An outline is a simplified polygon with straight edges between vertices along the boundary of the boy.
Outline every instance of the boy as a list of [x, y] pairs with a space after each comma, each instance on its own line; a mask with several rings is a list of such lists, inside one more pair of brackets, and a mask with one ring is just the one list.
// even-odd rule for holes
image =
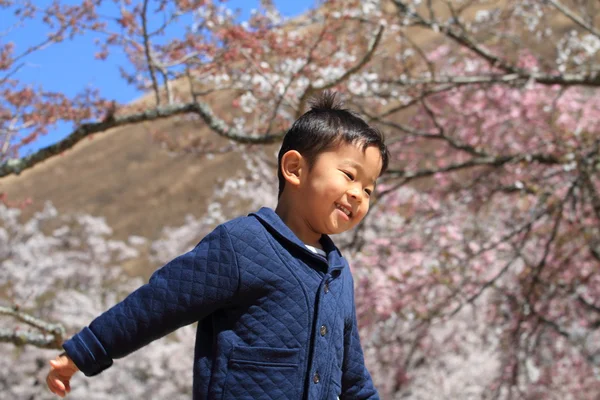
[[295, 122], [284, 138], [278, 157], [279, 199], [275, 211], [267, 208], [221, 225], [202, 240], [192, 251], [177, 258], [155, 272], [150, 281], [99, 317], [63, 345], [65, 352], [52, 361], [47, 383], [51, 391], [62, 397], [70, 391], [69, 380], [78, 369], [90, 377], [111, 366], [113, 359], [122, 357], [184, 325], [198, 321], [194, 360], [193, 399], [379, 399], [365, 365], [359, 338], [354, 302], [353, 281], [348, 265], [328, 235], [344, 232], [356, 226], [366, 215], [376, 179], [387, 169], [388, 153], [382, 135], [352, 113], [337, 106], [334, 94], [326, 93], [315, 101], [311, 109]]

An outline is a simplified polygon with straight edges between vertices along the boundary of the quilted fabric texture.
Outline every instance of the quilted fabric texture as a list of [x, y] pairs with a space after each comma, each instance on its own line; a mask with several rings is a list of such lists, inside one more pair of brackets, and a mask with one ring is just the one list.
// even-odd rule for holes
[[323, 236], [322, 244], [327, 254], [327, 260], [309, 251], [271, 209], [263, 208], [256, 213], [230, 221], [218, 227], [189, 252], [175, 259], [156, 271], [148, 283], [96, 319], [87, 327], [64, 344], [64, 350], [87, 376], [95, 375], [112, 365], [112, 360], [126, 355], [182, 326], [198, 321], [194, 362], [193, 399], [370, 399], [379, 398], [365, 365], [356, 322], [352, 277], [347, 264], [329, 237]]

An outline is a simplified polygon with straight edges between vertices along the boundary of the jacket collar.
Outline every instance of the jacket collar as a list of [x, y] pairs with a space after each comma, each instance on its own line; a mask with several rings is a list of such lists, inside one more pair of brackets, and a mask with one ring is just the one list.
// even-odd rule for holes
[[[323, 259], [306, 248], [305, 244], [301, 241], [271, 208], [263, 207], [256, 212], [248, 215], [256, 217], [260, 221], [274, 234], [285, 240], [290, 244], [298, 248], [304, 253], [315, 259], [321, 260]], [[328, 235], [322, 235], [320, 241], [327, 255], [327, 259], [329, 266], [329, 271], [341, 269], [346, 265], [339, 250]]]

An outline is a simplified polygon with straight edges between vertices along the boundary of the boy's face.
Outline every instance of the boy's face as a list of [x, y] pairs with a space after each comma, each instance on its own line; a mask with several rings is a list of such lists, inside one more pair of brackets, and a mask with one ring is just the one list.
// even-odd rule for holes
[[332, 150], [324, 152], [318, 155], [312, 167], [303, 178], [299, 186], [304, 218], [310, 229], [319, 234], [338, 234], [355, 227], [368, 213], [370, 197], [375, 187], [375, 181], [381, 172], [382, 160], [378, 147], [370, 146], [364, 152], [360, 145], [342, 144]]

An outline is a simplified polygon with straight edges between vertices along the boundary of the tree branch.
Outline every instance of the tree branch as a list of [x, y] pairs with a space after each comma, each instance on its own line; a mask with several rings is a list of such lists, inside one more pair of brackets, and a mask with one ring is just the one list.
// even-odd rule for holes
[[552, 165], [561, 164], [560, 159], [554, 156], [543, 154], [517, 154], [513, 155], [499, 156], [475, 157], [465, 162], [452, 164], [445, 167], [426, 169], [422, 169], [415, 171], [408, 171], [391, 169], [387, 171], [387, 174], [408, 180], [431, 176], [435, 174], [455, 171], [478, 166], [492, 166], [496, 167], [511, 163], [515, 163], [524, 161], [531, 162], [536, 162], [541, 164]]
[[144, 0], [141, 15], [140, 15], [142, 23], [143, 37], [144, 47], [146, 59], [148, 66], [149, 72], [151, 77], [153, 88], [155, 95], [156, 106], [160, 106], [160, 94], [157, 80], [155, 74], [154, 69], [154, 65], [152, 57], [151, 52], [148, 33], [147, 26], [147, 12], [148, 0]]
[[23, 312], [15, 308], [0, 306], [0, 315], [5, 315], [10, 316], [28, 325], [37, 329], [42, 332], [28, 332], [17, 329], [12, 330], [4, 328], [0, 328], [0, 342], [10, 342], [16, 345], [24, 345], [28, 344], [43, 348], [53, 348], [60, 349], [65, 335], [65, 330], [63, 326], [59, 324], [55, 324], [47, 322]]
[[[286, 85], [283, 92], [279, 97], [273, 110], [266, 133], [267, 132], [268, 135], [271, 131], [274, 121], [279, 110], [280, 106], [293, 82], [297, 79], [301, 72], [303, 72], [313, 61], [313, 53], [321, 42], [327, 31], [327, 24], [325, 23], [319, 34], [314, 42], [307, 52], [307, 56], [305, 61], [301, 67], [290, 77], [289, 81]], [[302, 107], [298, 107], [296, 116], [299, 117], [299, 113], [303, 112], [302, 111]], [[266, 81], [270, 82], [269, 80]]]
[[560, 12], [582, 28], [586, 30], [595, 36], [600, 38], [600, 31], [596, 30], [593, 26], [588, 24], [582, 19], [580, 15], [578, 15], [566, 6], [557, 0], [547, 0], [550, 4], [560, 11]]
[[406, 15], [414, 20], [416, 24], [427, 28], [435, 32], [441, 32], [448, 37], [462, 46], [467, 48], [486, 60], [493, 66], [510, 73], [515, 73], [521, 70], [497, 56], [478, 44], [470, 37], [464, 33], [464, 28], [461, 27], [462, 32], [458, 33], [454, 31], [447, 26], [441, 26], [434, 21], [425, 19], [423, 16], [416, 12], [404, 2], [399, 0], [393, 0], [400, 13]]
[[385, 26], [380, 25], [378, 31], [370, 45], [368, 50], [362, 59], [354, 66], [349, 69], [340, 77], [319, 87], [314, 87], [310, 84], [301, 97], [299, 101], [298, 113], [302, 113], [305, 107], [305, 104], [309, 97], [316, 93], [332, 88], [342, 83], [359, 70], [371, 60], [381, 40]]
[[[530, 71], [516, 66], [495, 55], [476, 42], [472, 37], [467, 34], [465, 27], [460, 24], [455, 17], [454, 24], [458, 27], [459, 31], [448, 26], [439, 25], [436, 21], [427, 19], [414, 10], [402, 0], [393, 0], [400, 13], [412, 18], [416, 25], [422, 26], [435, 32], [440, 32], [449, 38], [478, 55], [494, 67], [504, 70], [507, 74], [484, 76], [469, 76], [438, 79], [427, 79], [417, 83], [449, 83], [462, 84], [489, 83], [493, 82], [504, 83], [512, 81], [531, 81], [545, 85], [558, 85], [569, 86], [578, 85], [600, 87], [600, 73], [592, 72], [586, 75], [582, 74], [543, 74]], [[600, 37], [600, 33], [582, 20], [556, 0], [548, 0], [557, 8], [576, 23], [592, 33], [597, 37]], [[404, 80], [398, 80], [397, 84], [406, 84]]]
[[485, 84], [491, 84], [498, 83], [502, 84], [524, 82], [533, 82], [544, 85], [581, 86], [597, 87], [600, 86], [600, 75], [598, 72], [587, 74], [567, 74], [555, 75], [536, 73], [530, 73], [522, 71], [518, 73], [465, 76], [442, 76], [427, 78], [399, 79], [382, 83], [391, 83], [403, 86], [414, 86], [430, 84], [439, 85], [445, 85], [450, 84], [458, 86], [462, 85]]
[[62, 337], [59, 344], [56, 337], [50, 334], [45, 334], [33, 332], [29, 332], [0, 328], [0, 342], [4, 342], [11, 343], [17, 346], [31, 345], [39, 348], [52, 349], [62, 349]]
[[274, 134], [258, 136], [250, 136], [230, 127], [227, 123], [216, 116], [208, 104], [199, 102], [169, 105], [146, 110], [141, 112], [113, 118], [100, 122], [82, 124], [66, 138], [50, 146], [43, 148], [28, 156], [18, 159], [10, 159], [0, 166], [0, 178], [13, 174], [17, 174], [51, 157], [61, 153], [71, 148], [81, 140], [93, 134], [105, 132], [112, 128], [143, 122], [148, 122], [167, 118], [182, 114], [195, 113], [218, 135], [241, 144], [269, 144], [274, 143], [282, 139], [285, 132]]

